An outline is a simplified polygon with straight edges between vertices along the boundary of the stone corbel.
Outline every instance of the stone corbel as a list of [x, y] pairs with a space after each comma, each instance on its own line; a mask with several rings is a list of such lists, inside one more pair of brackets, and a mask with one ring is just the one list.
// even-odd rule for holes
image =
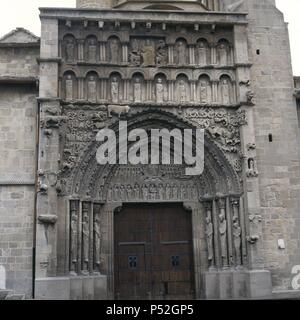
[[55, 215], [40, 215], [38, 218], [39, 223], [47, 225], [55, 225], [58, 219], [59, 218]]

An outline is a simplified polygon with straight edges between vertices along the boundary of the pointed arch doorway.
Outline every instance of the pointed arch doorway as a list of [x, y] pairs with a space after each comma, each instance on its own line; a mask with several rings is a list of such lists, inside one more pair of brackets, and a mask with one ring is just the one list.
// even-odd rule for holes
[[114, 290], [116, 299], [139, 299], [144, 300], [149, 299], [156, 300], [195, 299], [193, 263], [192, 219], [191, 212], [187, 212], [180, 203], [157, 204], [129, 204], [124, 206], [120, 212], [115, 213], [114, 222], [115, 245], [114, 252]]

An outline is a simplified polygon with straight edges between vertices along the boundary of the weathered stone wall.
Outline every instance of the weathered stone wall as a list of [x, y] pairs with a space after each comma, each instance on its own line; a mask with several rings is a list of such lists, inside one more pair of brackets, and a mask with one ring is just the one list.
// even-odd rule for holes
[[30, 47], [26, 48], [16, 47], [0, 47], [0, 76], [2, 77], [6, 76], [13, 77], [36, 77], [38, 74], [39, 68], [38, 70], [38, 65], [36, 60], [39, 56], [39, 51], [38, 47]]
[[[0, 187], [0, 264], [5, 270], [5, 287], [19, 293], [25, 293], [29, 298], [31, 294], [32, 264], [33, 229], [35, 165], [36, 123], [37, 103], [36, 99], [37, 91], [35, 83], [18, 83], [25, 77], [36, 77], [38, 69], [36, 59], [38, 52], [38, 48], [1, 48], [0, 49], [0, 73], [2, 80], [0, 87]], [[17, 78], [14, 83], [6, 83], [4, 77]]]
[[[249, 27], [250, 56], [253, 64], [252, 71], [252, 83], [255, 94], [255, 105], [254, 109], [260, 188], [260, 195], [263, 223], [263, 237], [265, 268], [272, 270], [273, 289], [291, 289], [291, 272], [292, 266], [300, 264], [300, 216], [299, 212], [300, 202], [299, 192], [300, 188], [300, 169], [298, 149], [299, 139], [298, 141], [299, 132], [295, 102], [293, 98], [294, 89], [288, 31], [283, 16], [269, 1], [253, 0], [248, 1], [250, 22]], [[285, 239], [286, 249], [278, 249], [278, 239]]]
[[0, 181], [0, 265], [4, 266], [6, 273], [6, 287], [15, 291], [29, 295], [31, 291], [32, 255], [33, 219], [34, 197], [35, 141], [35, 120], [37, 108], [36, 95], [35, 88], [24, 86], [6, 86], [2, 85], [0, 91], [0, 170], [1, 174]]

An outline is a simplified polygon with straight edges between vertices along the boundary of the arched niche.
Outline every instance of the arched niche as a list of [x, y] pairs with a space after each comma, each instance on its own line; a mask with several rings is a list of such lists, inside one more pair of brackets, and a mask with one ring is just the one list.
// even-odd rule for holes
[[174, 55], [175, 59], [175, 63], [178, 65], [187, 65], [189, 62], [188, 48], [186, 39], [182, 38], [178, 38], [175, 43], [175, 53]]
[[110, 36], [107, 41], [107, 53], [108, 61], [112, 64], [119, 64], [121, 61], [121, 44], [120, 40], [117, 36], [113, 35], [114, 36]]
[[233, 82], [229, 75], [224, 74], [226, 75], [220, 75], [218, 86], [218, 99], [221, 104], [225, 105], [229, 105], [233, 103], [234, 103], [235, 99], [234, 98], [234, 93]]
[[117, 72], [110, 73], [108, 87], [108, 92], [107, 97], [108, 95], [109, 101], [113, 104], [117, 104], [122, 100], [123, 92], [123, 83], [121, 74]]
[[231, 64], [231, 47], [229, 41], [223, 38], [219, 40], [217, 44], [217, 61], [218, 65], [222, 66], [226, 66]]
[[98, 99], [99, 80], [98, 75], [96, 72], [91, 71], [87, 73], [86, 78], [86, 97], [89, 102], [96, 103]]
[[210, 77], [206, 74], [203, 74], [199, 76], [198, 83], [198, 94], [199, 102], [202, 104], [206, 104], [211, 102], [212, 100], [212, 88], [211, 81]]
[[196, 65], [204, 66], [210, 64], [210, 50], [208, 41], [204, 38], [201, 38], [197, 40], [195, 50], [195, 55]]
[[167, 78], [165, 74], [163, 73], [159, 73], [155, 75], [154, 79], [153, 92], [153, 96], [155, 97], [155, 101], [158, 103], [162, 103], [168, 100], [168, 87]]
[[141, 73], [137, 72], [132, 75], [131, 86], [132, 90], [131, 91], [131, 100], [136, 103], [140, 103], [144, 101], [146, 94], [145, 82], [144, 75]]
[[77, 59], [77, 42], [75, 37], [71, 34], [68, 34], [64, 36], [62, 44], [62, 56], [64, 60], [68, 63], [71, 63], [76, 61]]
[[191, 97], [189, 80], [186, 74], [185, 74], [182, 73], [177, 76], [175, 84], [175, 101], [177, 101], [181, 104], [183, 104], [189, 102]]
[[87, 37], [85, 41], [85, 59], [87, 62], [94, 63], [98, 61], [99, 53], [99, 48], [97, 36], [91, 35]]
[[62, 95], [65, 101], [73, 101], [77, 99], [78, 97], [78, 84], [76, 74], [72, 71], [66, 71], [63, 76], [62, 83]]

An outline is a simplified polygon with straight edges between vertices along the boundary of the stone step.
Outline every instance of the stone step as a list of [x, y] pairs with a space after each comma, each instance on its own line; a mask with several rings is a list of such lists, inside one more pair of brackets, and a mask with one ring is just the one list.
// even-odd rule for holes
[[8, 295], [12, 294], [12, 291], [11, 290], [7, 290], [1, 289], [0, 292], [0, 300], [5, 300]]
[[5, 300], [25, 300], [25, 295], [23, 294], [10, 294], [6, 296]]

